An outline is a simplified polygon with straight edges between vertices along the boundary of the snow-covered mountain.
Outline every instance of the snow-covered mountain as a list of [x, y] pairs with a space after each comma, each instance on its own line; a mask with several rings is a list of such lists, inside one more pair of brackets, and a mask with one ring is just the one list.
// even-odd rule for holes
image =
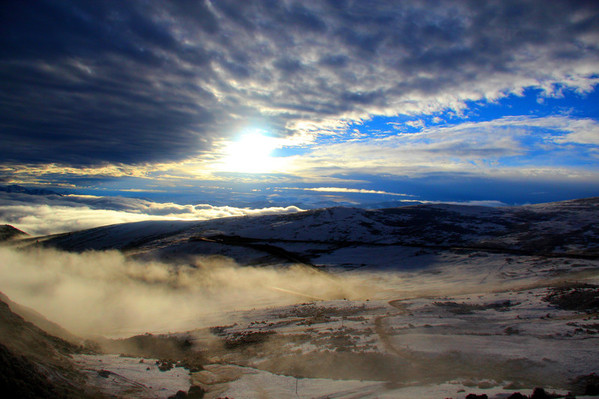
[[46, 245], [69, 251], [117, 249], [131, 253], [157, 256], [163, 259], [183, 258], [190, 255], [224, 255], [246, 264], [253, 263], [301, 262], [315, 265], [346, 266], [390, 266], [401, 267], [402, 260], [429, 251], [469, 251], [552, 257], [595, 258], [599, 256], [599, 197], [578, 200], [514, 207], [486, 207], [440, 204], [430, 204], [371, 210], [339, 207], [307, 211], [293, 214], [227, 218], [196, 222], [178, 221], [151, 221], [107, 226], [40, 239]]

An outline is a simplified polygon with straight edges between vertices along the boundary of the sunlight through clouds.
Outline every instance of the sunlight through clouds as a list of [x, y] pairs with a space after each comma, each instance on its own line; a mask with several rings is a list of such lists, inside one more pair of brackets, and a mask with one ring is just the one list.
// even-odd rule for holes
[[220, 150], [215, 151], [218, 154], [213, 162], [208, 162], [210, 169], [217, 173], [222, 172], [247, 173], [251, 174], [266, 173], [285, 173], [290, 165], [290, 157], [282, 156], [274, 156], [273, 151], [287, 147], [293, 147], [302, 144], [302, 137], [293, 137], [283, 138], [273, 137], [265, 131], [261, 129], [247, 129], [234, 140], [226, 140], [219, 143]]
[[[146, 0], [87, 2], [66, 0], [32, 8], [25, 2], [12, 2], [2, 10], [7, 16], [0, 45], [4, 51], [0, 71], [0, 183], [73, 190], [79, 193], [165, 193], [161, 200], [183, 201], [176, 191], [182, 187], [227, 182], [232, 189], [246, 185], [247, 192], [261, 184], [298, 187], [304, 184], [349, 188], [358, 180], [369, 190], [405, 192], [399, 183], [407, 178], [465, 173], [482, 177], [512, 173], [529, 176], [529, 170], [570, 170], [573, 177], [598, 171], [599, 50], [597, 46], [599, 9], [595, 3], [570, 1], [430, 2], [416, 0], [359, 2], [235, 0], [177, 2]], [[394, 189], [376, 186], [380, 179], [396, 181]], [[565, 196], [563, 188], [556, 183], [551, 192]], [[455, 186], [472, 192], [469, 180]]]
[[242, 135], [238, 140], [228, 143], [225, 149], [225, 155], [222, 161], [222, 170], [232, 172], [260, 173], [271, 172], [277, 168], [277, 161], [271, 156], [272, 152], [277, 146], [276, 140], [266, 135], [259, 131], [255, 131]]

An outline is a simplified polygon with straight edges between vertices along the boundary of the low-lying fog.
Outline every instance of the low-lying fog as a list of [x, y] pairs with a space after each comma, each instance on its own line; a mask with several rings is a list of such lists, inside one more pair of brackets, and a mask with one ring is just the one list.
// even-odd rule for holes
[[4, 246], [0, 251], [0, 289], [14, 301], [32, 308], [71, 331], [82, 335], [99, 334], [115, 336], [147, 332], [178, 331], [226, 322], [227, 312], [269, 306], [277, 306], [322, 299], [366, 299], [384, 296], [388, 289], [401, 289], [400, 277], [390, 273], [358, 272], [339, 274], [326, 273], [304, 266], [278, 267], [241, 267], [231, 260], [223, 257], [199, 257], [187, 264], [168, 264], [155, 261], [141, 261], [128, 258], [118, 251], [68, 253], [50, 249], [18, 250]]
[[222, 257], [198, 257], [192, 262], [176, 264], [132, 259], [117, 251], [70, 253], [49, 249], [18, 249], [0, 246], [0, 289], [13, 301], [32, 308], [70, 331], [84, 336], [98, 334], [115, 337], [151, 332], [171, 332], [182, 331], [229, 322], [232, 312], [272, 306], [281, 306], [317, 300], [349, 299], [354, 300], [379, 299], [398, 299], [422, 295], [448, 295], [460, 293], [491, 291], [499, 284], [524, 284], [524, 281], [510, 282], [488, 279], [489, 271], [474, 264], [465, 269], [453, 264], [442, 273], [433, 269], [408, 271], [341, 271], [327, 272], [304, 266], [240, 266], [230, 259]]
[[118, 251], [70, 253], [49, 249], [17, 250], [5, 247], [0, 249], [0, 289], [14, 301], [33, 308], [51, 320], [78, 334], [128, 335], [134, 333], [165, 331], [179, 331], [208, 325], [215, 322], [222, 322], [227, 312], [271, 305], [283, 305], [317, 299], [366, 298], [376, 292], [354, 276], [335, 276], [302, 266], [282, 267], [241, 267], [229, 259], [221, 257], [197, 258], [189, 264], [168, 264], [155, 261], [140, 261], [127, 258]]

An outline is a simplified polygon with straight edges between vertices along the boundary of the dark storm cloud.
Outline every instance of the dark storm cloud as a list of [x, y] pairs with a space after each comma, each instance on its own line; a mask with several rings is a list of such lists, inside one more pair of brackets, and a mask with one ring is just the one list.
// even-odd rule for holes
[[231, 136], [254, 120], [265, 120], [275, 135], [290, 135], [301, 121], [315, 122], [380, 114], [427, 112], [459, 106], [462, 101], [490, 98], [528, 86], [549, 86], [558, 83], [588, 90], [590, 76], [598, 73], [599, 7], [596, 2], [568, 1], [490, 1], [486, 2], [400, 1], [199, 1], [168, 1], [13, 1], [0, 6], [0, 132], [3, 142], [0, 155], [5, 162], [55, 162], [76, 165], [153, 162], [186, 159], [208, 149], [215, 138]]

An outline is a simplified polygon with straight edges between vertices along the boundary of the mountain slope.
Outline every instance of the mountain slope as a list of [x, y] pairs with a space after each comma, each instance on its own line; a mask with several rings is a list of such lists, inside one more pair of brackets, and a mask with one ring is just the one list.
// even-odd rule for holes
[[59, 325], [49, 320], [36, 311], [30, 308], [11, 301], [6, 295], [0, 292], [0, 302], [7, 304], [11, 312], [23, 318], [25, 322], [31, 323], [47, 333], [73, 344], [79, 344], [82, 340], [81, 338], [77, 337]]
[[84, 389], [85, 382], [84, 378], [73, 365], [69, 355], [78, 350], [76, 346], [49, 334], [11, 311], [10, 307], [4, 301], [0, 301], [0, 377], [1, 393], [13, 395], [7, 397], [22, 398], [66, 398], [101, 397]]
[[0, 242], [23, 236], [27, 236], [28, 234], [10, 225], [0, 225]]
[[22, 194], [35, 195], [50, 195], [63, 196], [56, 192], [50, 190], [37, 188], [29, 188], [17, 185], [10, 185], [6, 186], [0, 186], [0, 191], [10, 193]]
[[586, 199], [527, 206], [498, 208], [436, 204], [431, 204], [372, 210], [348, 208], [329, 208], [283, 215], [227, 218], [196, 222], [169, 222], [153, 221], [107, 226], [48, 238], [43, 244], [70, 251], [117, 249], [136, 254], [156, 255], [169, 259], [198, 255], [227, 255], [242, 263], [294, 262], [317, 263], [320, 256], [344, 249], [366, 247], [383, 247], [386, 251], [403, 247], [442, 250], [486, 251], [520, 255], [583, 258], [596, 259], [599, 255], [599, 198]]

